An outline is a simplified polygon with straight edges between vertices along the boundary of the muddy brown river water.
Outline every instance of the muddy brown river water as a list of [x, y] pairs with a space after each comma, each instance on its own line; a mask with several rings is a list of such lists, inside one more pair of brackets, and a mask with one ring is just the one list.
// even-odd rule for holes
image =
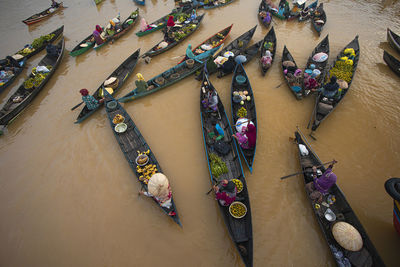
[[[132, 0], [105, 0], [97, 6], [90, 0], [65, 0], [66, 8], [46, 20], [28, 27], [20, 21], [49, 6], [50, 1], [1, 0], [0, 5], [0, 58], [12, 54], [35, 38], [64, 25], [67, 50], [56, 73], [29, 107], [10, 125], [0, 141], [0, 266], [243, 266], [242, 262], [230, 238], [216, 203], [211, 195], [204, 195], [210, 188], [210, 179], [204, 150], [199, 111], [199, 82], [190, 77], [153, 95], [123, 105], [143, 134], [170, 180], [183, 229], [165, 216], [153, 202], [137, 195], [140, 186], [119, 148], [103, 108], [79, 126], [73, 123], [81, 108], [71, 112], [70, 108], [81, 101], [79, 90], [86, 87], [92, 93], [120, 63], [138, 48], [145, 52], [163, 37], [160, 31], [140, 38], [134, 34], [139, 28], [139, 22], [131, 31], [114, 43], [74, 58], [67, 53], [92, 31], [97, 23], [101, 25], [120, 12], [122, 19], [137, 7]], [[261, 76], [258, 63], [254, 60], [245, 66], [254, 91], [259, 125], [257, 151], [253, 174], [244, 168], [251, 201], [254, 242], [254, 266], [334, 266], [335, 262], [323, 237], [305, 195], [301, 175], [280, 181], [280, 177], [300, 170], [296, 147], [290, 140], [297, 126], [307, 135], [306, 127], [314, 105], [312, 97], [297, 102], [285, 84], [276, 88], [283, 80], [280, 64], [283, 45], [288, 47], [299, 66], [304, 67], [311, 50], [329, 33], [331, 59], [358, 34], [361, 48], [359, 65], [349, 93], [337, 109], [315, 133], [317, 140], [308, 140], [323, 162], [334, 159], [339, 162], [334, 168], [340, 186], [387, 266], [398, 266], [400, 243], [392, 224], [392, 200], [384, 191], [384, 182], [390, 177], [400, 176], [400, 144], [400, 78], [387, 67], [382, 58], [384, 48], [391, 51], [386, 42], [386, 27], [400, 34], [399, 1], [337, 0], [323, 2], [329, 20], [319, 38], [309, 22], [302, 23], [273, 20], [278, 41], [276, 61], [265, 77]], [[238, 0], [222, 8], [198, 12], [206, 15], [199, 29], [175, 48], [153, 59], [149, 65], [141, 61], [117, 96], [122, 96], [134, 88], [135, 74], [139, 72], [148, 79], [175, 65], [189, 44], [196, 45], [220, 29], [234, 23], [227, 43], [258, 24], [252, 43], [263, 38], [267, 31], [257, 20], [258, 0]], [[169, 12], [174, 6], [173, 0], [148, 0], [145, 7], [140, 7], [140, 14], [150, 23]], [[28, 61], [28, 66], [16, 81], [0, 95], [0, 105], [4, 104], [43, 56], [43, 52]], [[230, 76], [219, 79], [212, 75], [211, 79], [230, 115]]]

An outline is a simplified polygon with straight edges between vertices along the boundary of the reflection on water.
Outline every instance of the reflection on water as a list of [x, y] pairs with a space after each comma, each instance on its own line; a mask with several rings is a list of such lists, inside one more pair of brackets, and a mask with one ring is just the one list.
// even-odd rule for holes
[[[136, 196], [140, 186], [120, 150], [103, 110], [99, 110], [81, 125], [72, 124], [82, 107], [71, 112], [72, 107], [81, 101], [79, 90], [84, 87], [93, 93], [109, 74], [138, 47], [145, 52], [163, 37], [160, 31], [138, 38], [139, 23], [123, 37], [97, 51], [90, 51], [77, 57], [69, 57], [69, 51], [92, 31], [97, 23], [102, 25], [120, 11], [122, 19], [138, 7], [134, 2], [105, 0], [96, 6], [93, 1], [69, 0], [66, 8], [43, 21], [28, 27], [20, 21], [49, 6], [46, 1], [4, 0], [1, 5], [0, 14], [6, 23], [1, 23], [0, 58], [13, 53], [32, 40], [64, 24], [67, 50], [56, 73], [29, 107], [10, 125], [6, 134], [0, 138], [0, 255], [0, 266], [146, 266], [242, 266], [242, 262], [230, 238], [212, 195], [204, 194], [211, 188], [200, 125], [199, 98], [200, 83], [191, 77], [150, 96], [123, 105], [143, 134], [170, 180], [177, 208], [183, 225], [181, 230], [148, 199]], [[382, 62], [383, 49], [391, 51], [386, 42], [386, 27], [400, 34], [398, 15], [400, 9], [398, 1], [323, 1], [328, 19], [320, 38], [307, 22], [273, 20], [278, 42], [275, 62], [265, 77], [260, 74], [259, 65], [254, 59], [245, 66], [253, 88], [257, 109], [258, 143], [253, 174], [244, 169], [251, 200], [254, 242], [254, 266], [333, 266], [334, 262], [306, 198], [302, 181], [298, 175], [282, 181], [278, 178], [299, 171], [296, 146], [289, 140], [298, 125], [304, 133], [314, 105], [312, 96], [298, 102], [283, 81], [280, 64], [283, 47], [287, 45], [299, 66], [304, 67], [313, 48], [329, 33], [330, 43], [330, 62], [355, 35], [360, 35], [361, 55], [356, 75], [349, 92], [336, 110], [315, 133], [318, 140], [308, 140], [323, 162], [336, 158], [339, 162], [335, 168], [339, 184], [387, 266], [397, 266], [400, 241], [392, 225], [392, 201], [383, 188], [386, 178], [399, 176], [398, 163], [400, 159], [399, 78]], [[147, 63], [141, 61], [116, 97], [123, 96], [134, 88], [135, 74], [140, 71], [147, 80], [178, 63], [188, 44], [195, 46], [222, 28], [234, 23], [228, 42], [257, 24], [257, 30], [250, 45], [263, 38], [268, 31], [260, 25], [256, 16], [259, 0], [238, 0], [226, 7], [205, 11], [206, 15], [200, 28], [181, 44]], [[153, 1], [146, 1], [146, 7], [140, 7], [140, 16], [151, 22], [168, 13], [174, 6], [173, 1]], [[44, 55], [42, 51], [27, 62], [27, 67], [11, 86], [0, 95], [1, 106], [24, 80]], [[212, 75], [211, 80], [218, 91], [230, 119], [230, 76], [219, 79]]]

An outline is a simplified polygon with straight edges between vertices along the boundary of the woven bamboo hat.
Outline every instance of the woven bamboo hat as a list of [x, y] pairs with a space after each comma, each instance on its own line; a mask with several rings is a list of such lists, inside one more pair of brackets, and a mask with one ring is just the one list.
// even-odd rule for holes
[[350, 224], [346, 222], [338, 222], [333, 225], [332, 229], [332, 233], [335, 239], [339, 244], [341, 246], [347, 250], [352, 251], [359, 251], [363, 246], [363, 241], [361, 236], [357, 229]]
[[154, 173], [156, 174], [152, 175], [148, 182], [148, 192], [154, 196], [155, 196], [162, 199], [167, 198], [169, 194], [169, 183], [168, 179], [164, 174], [160, 173]]

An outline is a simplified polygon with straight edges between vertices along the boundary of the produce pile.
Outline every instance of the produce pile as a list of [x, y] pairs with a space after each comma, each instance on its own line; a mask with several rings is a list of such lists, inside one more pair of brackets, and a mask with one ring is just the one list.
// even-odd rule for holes
[[242, 218], [247, 212], [247, 210], [245, 206], [242, 202], [234, 202], [229, 206], [229, 210], [231, 215], [236, 218]]
[[247, 112], [246, 108], [242, 107], [237, 111], [237, 117], [242, 118], [246, 118], [247, 116]]
[[174, 40], [178, 42], [178, 41], [182, 39], [192, 32], [196, 27], [196, 24], [191, 24], [174, 33]]
[[42, 46], [44, 42], [50, 41], [55, 35], [56, 34], [48, 34], [46, 35], [45, 35], [35, 39], [34, 40], [32, 43], [32, 44], [17, 52], [16, 54], [19, 54], [23, 56], [27, 56], [29, 54], [33, 52], [38, 48]]
[[[147, 164], [143, 166], [142, 167], [138, 165], [137, 164], [136, 171], [137, 173], [142, 174], [139, 176], [139, 180], [144, 183], [147, 184], [148, 184], [148, 180], [150, 179], [153, 174], [157, 173], [158, 170], [155, 164]], [[150, 150], [148, 150], [144, 152], [137, 151], [138, 155], [138, 160], [137, 160], [139, 164], [143, 164], [147, 161], [148, 162], [147, 158], [146, 158], [150, 152]], [[142, 156], [147, 156], [145, 157], [140, 157]]]
[[182, 23], [187, 20], [190, 16], [190, 15], [185, 13], [181, 13], [177, 15], [176, 16], [176, 21], [179, 21], [177, 22]]
[[113, 123], [116, 124], [124, 122], [125, 119], [124, 116], [123, 116], [120, 114], [116, 114], [113, 119]]
[[232, 182], [234, 182], [236, 186], [237, 190], [237, 193], [240, 193], [243, 189], [243, 183], [238, 179], [232, 179]]
[[234, 102], [239, 103], [239, 101], [241, 105], [244, 105], [244, 101], [250, 101], [251, 99], [252, 98], [248, 95], [248, 91], [244, 90], [246, 91], [234, 91], [233, 94], [233, 98]]
[[212, 175], [216, 178], [226, 173], [228, 173], [228, 170], [226, 165], [218, 155], [214, 153], [210, 153], [209, 160], [210, 158], [211, 163], [210, 163]]
[[354, 67], [353, 65], [353, 61], [356, 56], [353, 48], [348, 48], [344, 50], [344, 56], [335, 62], [335, 66], [329, 71], [329, 80], [333, 75], [336, 76], [338, 80], [339, 79], [346, 81], [348, 83], [352, 80]]
[[[37, 72], [35, 67], [32, 70], [32, 77], [26, 80], [23, 84], [25, 89], [31, 89], [40, 86], [40, 85], [42, 82], [50, 72], [45, 72], [47, 73], [41, 72]], [[51, 70], [52, 68], [52, 66], [49, 65], [45, 67], [48, 68], [46, 69]]]

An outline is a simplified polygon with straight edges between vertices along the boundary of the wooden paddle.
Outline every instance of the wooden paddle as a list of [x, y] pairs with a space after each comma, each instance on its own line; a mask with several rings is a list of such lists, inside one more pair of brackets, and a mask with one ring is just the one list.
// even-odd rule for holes
[[[304, 173], [306, 171], [304, 171], [295, 173], [285, 176], [284, 176], [280, 178], [281, 180], [284, 179], [300, 174]], [[334, 160], [333, 161], [327, 162], [320, 165], [316, 166], [318, 168], [328, 164], [334, 163], [338, 162]]]
[[[214, 185], [218, 186], [222, 180], [218, 182], [215, 178], [211, 178], [217, 183]], [[205, 194], [208, 195], [212, 192], [210, 191], [213, 191], [214, 187], [213, 187]]]
[[71, 108], [71, 111], [75, 110], [77, 108], [82, 104], [85, 103], [83, 101], [81, 102], [75, 106]]

